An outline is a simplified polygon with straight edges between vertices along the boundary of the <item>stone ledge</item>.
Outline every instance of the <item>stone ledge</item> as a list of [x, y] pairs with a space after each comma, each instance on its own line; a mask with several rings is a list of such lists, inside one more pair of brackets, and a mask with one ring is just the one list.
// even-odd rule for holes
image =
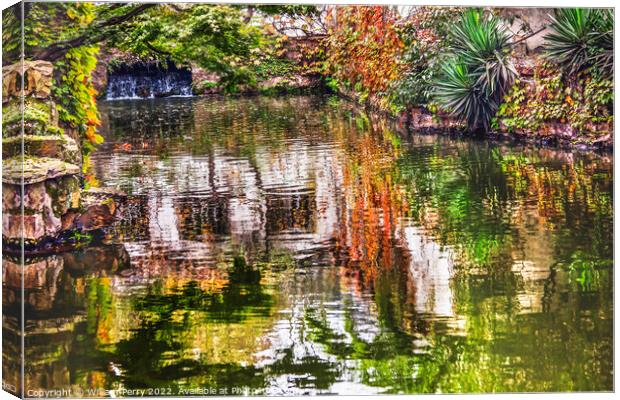
[[[64, 161], [78, 165], [81, 163], [81, 157], [80, 150], [75, 140], [64, 134], [60, 136], [50, 135], [26, 135], [23, 137], [24, 147], [24, 153], [26, 157], [31, 156], [53, 158], [58, 158]], [[2, 143], [2, 154], [3, 158], [8, 158], [13, 157], [21, 153], [21, 136], [13, 137], [3, 138]]]
[[3, 171], [2, 182], [5, 183], [19, 185], [22, 183], [22, 172], [23, 174], [23, 184], [30, 184], [36, 183], [66, 175], [76, 175], [80, 173], [80, 169], [77, 165], [53, 158], [43, 157], [33, 157], [27, 156], [23, 158], [23, 165], [21, 156], [15, 157], [3, 160]]

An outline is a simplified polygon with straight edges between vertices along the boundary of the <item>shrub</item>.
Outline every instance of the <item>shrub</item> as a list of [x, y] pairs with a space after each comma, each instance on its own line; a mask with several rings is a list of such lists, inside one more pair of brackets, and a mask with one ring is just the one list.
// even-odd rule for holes
[[472, 129], [479, 127], [487, 129], [491, 120], [498, 108], [498, 103], [495, 96], [490, 96], [486, 89], [478, 83], [479, 75], [470, 72], [468, 65], [460, 59], [452, 59], [442, 67], [440, 79], [435, 83], [436, 99], [441, 106], [466, 121], [468, 127]]
[[246, 67], [237, 67], [226, 72], [219, 80], [218, 84], [223, 87], [224, 94], [234, 94], [239, 92], [241, 85], [250, 88], [255, 89], [257, 85], [255, 73]]
[[388, 7], [382, 6], [348, 6], [346, 7], [337, 7], [333, 10], [337, 23], [326, 39], [327, 48], [326, 61], [326, 72], [342, 82], [349, 81], [352, 86], [359, 82], [367, 93], [373, 94], [386, 91], [390, 83], [400, 76], [402, 66], [400, 59], [403, 44], [396, 30], [395, 26], [398, 15]]
[[251, 69], [259, 80], [265, 80], [277, 76], [290, 76], [299, 70], [298, 66], [292, 61], [285, 58], [274, 57], [272, 56], [258, 62], [250, 65]]
[[415, 13], [397, 26], [399, 35], [404, 44], [402, 60], [405, 65], [401, 77], [392, 83], [389, 91], [390, 101], [393, 106], [400, 107], [427, 105], [432, 97], [433, 81], [440, 72], [444, 54], [448, 43], [446, 39], [448, 27], [448, 23], [452, 22], [461, 14], [462, 10], [456, 7], [418, 7]]

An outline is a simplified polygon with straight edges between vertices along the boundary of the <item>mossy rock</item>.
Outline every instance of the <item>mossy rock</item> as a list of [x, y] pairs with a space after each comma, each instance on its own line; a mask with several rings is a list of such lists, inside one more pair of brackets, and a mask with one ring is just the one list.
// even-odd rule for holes
[[74, 175], [69, 175], [45, 181], [45, 189], [51, 200], [51, 205], [54, 216], [61, 217], [70, 209], [78, 209], [80, 202], [80, 181], [78, 177]]
[[[50, 101], [41, 100], [33, 98], [27, 98], [24, 102], [23, 118], [24, 128], [24, 134], [29, 135], [60, 135], [64, 133], [62, 129], [58, 126], [58, 115], [54, 104]], [[22, 132], [22, 118], [21, 105], [18, 99], [13, 99], [3, 106], [3, 137], [11, 137], [20, 136]]]
[[[37, 135], [27, 135], [23, 137], [24, 153], [27, 156], [57, 158], [67, 162], [79, 165], [81, 164], [81, 152], [75, 140], [67, 135], [45, 135], [41, 136]], [[22, 147], [22, 139], [19, 135], [3, 139], [2, 155], [4, 159], [20, 155]]]
[[78, 175], [81, 171], [77, 165], [53, 158], [45, 157], [35, 157], [27, 156], [25, 157], [17, 156], [3, 160], [3, 171], [2, 182], [13, 184], [20, 184], [22, 179], [22, 172], [24, 184], [31, 184], [67, 175]]

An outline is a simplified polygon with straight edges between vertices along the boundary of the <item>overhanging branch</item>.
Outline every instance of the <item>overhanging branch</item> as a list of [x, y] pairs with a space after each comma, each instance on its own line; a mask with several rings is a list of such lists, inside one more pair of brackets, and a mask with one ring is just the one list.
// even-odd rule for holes
[[147, 3], [134, 8], [124, 14], [112, 17], [94, 26], [90, 27], [83, 33], [77, 37], [52, 44], [44, 48], [35, 49], [31, 57], [35, 59], [54, 61], [62, 57], [69, 49], [83, 45], [94, 44], [103, 41], [109, 36], [110, 32], [106, 28], [126, 22], [150, 8], [158, 5], [154, 3]]

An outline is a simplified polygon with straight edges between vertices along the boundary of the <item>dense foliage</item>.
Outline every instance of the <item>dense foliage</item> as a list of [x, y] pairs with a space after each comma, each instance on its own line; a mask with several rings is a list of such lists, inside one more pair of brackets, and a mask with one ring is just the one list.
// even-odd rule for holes
[[339, 7], [334, 9], [336, 23], [331, 28], [327, 39], [327, 72], [348, 88], [354, 89], [365, 98], [370, 94], [384, 92], [393, 81], [397, 80], [404, 68], [400, 58], [404, 44], [396, 29], [397, 14], [391, 8], [380, 6], [353, 6], [351, 7]]
[[541, 129], [545, 131], [549, 129], [549, 123], [567, 123], [577, 132], [596, 132], [597, 137], [610, 133], [613, 128], [613, 12], [609, 9], [566, 8], [555, 10], [555, 16], [551, 16], [551, 33], [545, 36], [544, 53], [548, 62], [537, 61], [533, 69], [533, 76], [531, 80], [524, 79], [518, 80], [499, 108], [496, 126], [512, 131], [516, 129], [530, 133]]
[[504, 99], [499, 109], [495, 123], [497, 128], [502, 128], [511, 131], [518, 129], [529, 133], [548, 129], [548, 123], [567, 123], [575, 130], [585, 132], [596, 132], [600, 135], [611, 132], [613, 125], [613, 80], [582, 74], [575, 81], [570, 84], [563, 79], [560, 70], [548, 62], [539, 61], [534, 68], [532, 80], [521, 79], [516, 81], [514, 87]]
[[461, 10], [456, 7], [420, 7], [415, 14], [401, 22], [397, 26], [399, 34], [404, 44], [404, 49], [402, 59], [406, 65], [399, 79], [392, 83], [389, 93], [391, 103], [398, 108], [402, 108], [412, 105], [423, 105], [428, 103], [432, 100], [433, 83], [441, 70], [441, 66], [445, 59], [445, 54], [448, 43], [447, 39], [449, 26], [460, 14]]
[[206, 70], [216, 72], [222, 76], [222, 84], [231, 90], [241, 83], [252, 82], [253, 78], [247, 68], [242, 65], [244, 60], [249, 58], [262, 42], [259, 29], [244, 23], [244, 16], [239, 8], [225, 5], [219, 6], [200, 4], [188, 6], [161, 5], [138, 16], [128, 25], [127, 30], [116, 32], [109, 40], [110, 45], [144, 58], [152, 58], [171, 59], [177, 62], [193, 61]]

